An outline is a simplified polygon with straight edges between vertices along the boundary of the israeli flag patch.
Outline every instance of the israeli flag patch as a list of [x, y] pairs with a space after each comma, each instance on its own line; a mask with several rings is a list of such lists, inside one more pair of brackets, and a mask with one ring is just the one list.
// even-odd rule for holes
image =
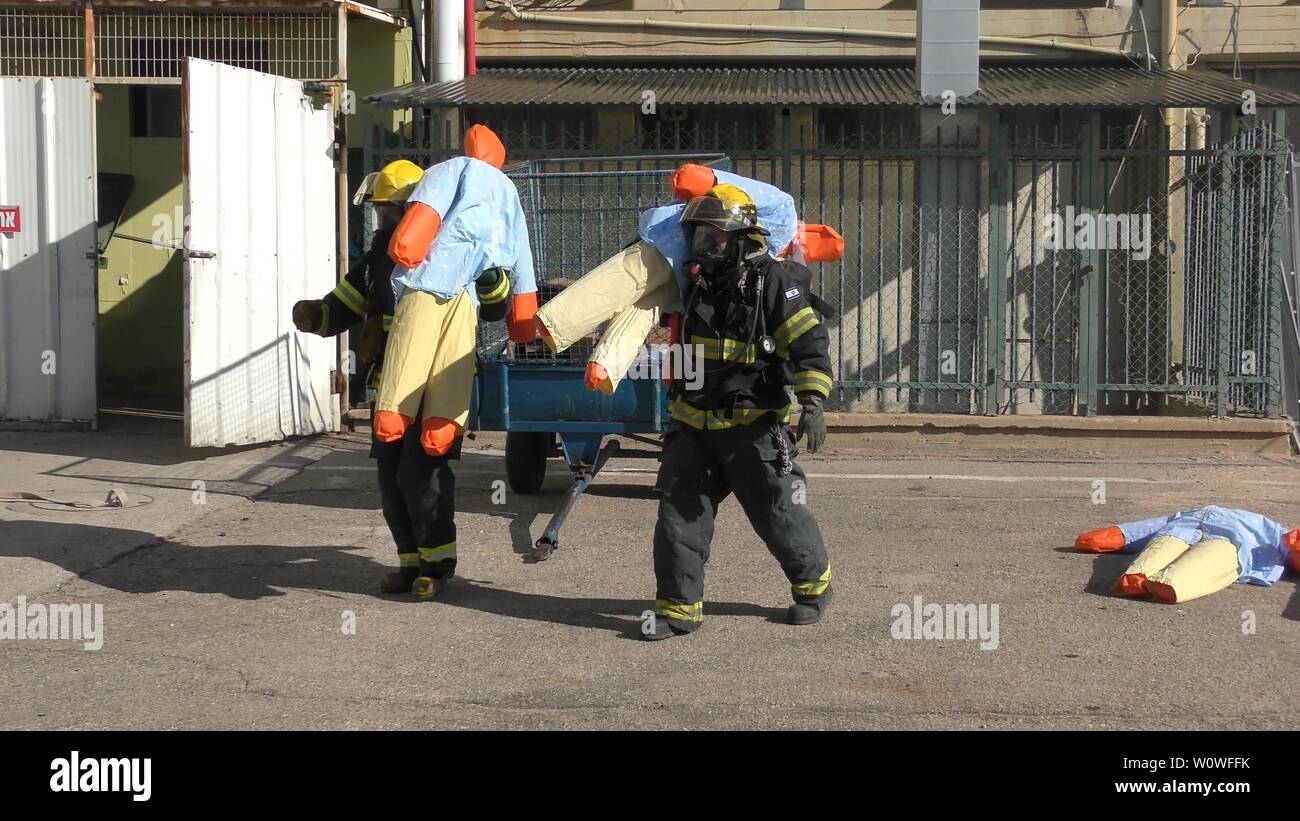
[[800, 292], [797, 286], [789, 288], [785, 292], [785, 297], [787, 301], [792, 301], [798, 299], [800, 295]]

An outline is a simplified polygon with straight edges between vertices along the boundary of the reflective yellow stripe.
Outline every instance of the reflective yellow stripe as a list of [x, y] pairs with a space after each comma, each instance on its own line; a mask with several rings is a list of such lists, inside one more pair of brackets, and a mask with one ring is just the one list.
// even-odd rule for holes
[[483, 304], [496, 304], [504, 300], [509, 293], [510, 287], [510, 282], [508, 277], [502, 275], [498, 283], [490, 293], [479, 293], [480, 302]]
[[786, 348], [797, 339], [813, 327], [820, 323], [811, 307], [806, 307], [798, 311], [779, 326], [772, 335], [780, 347]]
[[384, 314], [382, 318], [382, 330], [387, 333], [391, 331], [393, 322], [393, 315], [389, 314]]
[[365, 298], [346, 280], [339, 283], [332, 293], [335, 296], [350, 310], [359, 316], [364, 316], [365, 312]]
[[321, 301], [321, 321], [316, 333], [321, 336], [325, 336], [328, 332], [329, 318], [329, 304]]
[[808, 370], [795, 373], [795, 381], [794, 390], [796, 394], [804, 392], [815, 392], [827, 398], [834, 383], [829, 376], [819, 371]]
[[418, 567], [420, 556], [418, 552], [416, 553], [398, 553], [400, 567]]
[[452, 542], [438, 547], [418, 547], [420, 560], [429, 563], [456, 558], [456, 543]]
[[787, 403], [784, 407], [771, 409], [763, 408], [736, 408], [731, 418], [726, 417], [726, 411], [706, 411], [696, 408], [678, 397], [673, 399], [668, 406], [669, 413], [672, 418], [698, 430], [706, 429], [711, 430], [727, 429], [743, 425], [748, 425], [769, 413], [775, 413], [782, 423], [788, 423], [791, 406]]
[[709, 338], [696, 335], [692, 335], [690, 339], [691, 344], [699, 345], [704, 359], [752, 363], [756, 361], [757, 355], [756, 345], [729, 338]]
[[655, 607], [655, 613], [659, 616], [681, 621], [697, 623], [703, 621], [703, 601], [690, 604], [682, 604], [656, 598]]
[[826, 590], [831, 580], [831, 566], [829, 561], [827, 567], [822, 575], [815, 580], [797, 583], [791, 586], [792, 590], [796, 597], [814, 597], [822, 595]]

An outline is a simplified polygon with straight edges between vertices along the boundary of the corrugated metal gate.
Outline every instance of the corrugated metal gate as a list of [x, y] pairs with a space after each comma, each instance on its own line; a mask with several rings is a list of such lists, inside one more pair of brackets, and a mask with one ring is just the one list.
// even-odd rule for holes
[[333, 119], [329, 109], [316, 109], [299, 81], [188, 57], [184, 100], [185, 224], [185, 267], [183, 291], [185, 443], [192, 447], [248, 444], [339, 430], [338, 402], [332, 399], [331, 372], [337, 361], [333, 341], [294, 330], [290, 310], [297, 300], [321, 298], [335, 283]]
[[91, 84], [84, 79], [0, 79], [0, 276], [0, 420], [88, 422], [95, 418], [96, 317], [94, 121]]
[[[1281, 414], [1280, 346], [1283, 295], [1278, 265], [1286, 148], [1276, 124], [1258, 126], [1208, 148], [1190, 129], [1177, 147], [1164, 146], [1164, 130], [1148, 119], [1112, 128], [1094, 113], [1073, 133], [1014, 127], [998, 117], [976, 134], [843, 133], [838, 140], [783, 133], [751, 135], [748, 149], [735, 135], [701, 133], [673, 145], [687, 151], [725, 149], [736, 172], [779, 185], [794, 194], [802, 220], [835, 226], [847, 240], [841, 262], [814, 266], [814, 288], [841, 310], [831, 332], [837, 389], [831, 400], [841, 410], [1078, 414], [1141, 412], [1157, 404], [1180, 405], [1187, 413]], [[669, 199], [660, 186], [646, 184], [645, 156], [552, 158], [547, 170], [571, 174], [570, 208], [536, 207], [528, 214], [541, 271], [577, 277], [631, 239], [625, 223], [602, 215], [629, 215]], [[392, 145], [368, 138], [367, 168], [401, 155], [428, 164], [453, 152]]]

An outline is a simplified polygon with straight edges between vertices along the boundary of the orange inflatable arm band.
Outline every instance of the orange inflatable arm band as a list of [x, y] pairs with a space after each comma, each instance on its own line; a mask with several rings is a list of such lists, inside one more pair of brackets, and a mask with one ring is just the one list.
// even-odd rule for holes
[[426, 204], [417, 202], [410, 205], [390, 240], [388, 251], [390, 259], [395, 263], [409, 269], [414, 269], [425, 260], [441, 225], [441, 218], [437, 211]]
[[540, 332], [536, 315], [538, 308], [538, 293], [534, 292], [513, 295], [510, 314], [507, 319], [510, 337], [515, 343], [525, 343], [537, 338]]
[[1117, 525], [1085, 532], [1076, 538], [1075, 547], [1077, 551], [1089, 553], [1107, 553], [1119, 551], [1125, 546], [1125, 538], [1121, 529]]
[[792, 244], [800, 246], [803, 252], [804, 262], [809, 263], [834, 262], [842, 258], [845, 244], [842, 236], [834, 229], [825, 225], [800, 223], [797, 228], [796, 237]]

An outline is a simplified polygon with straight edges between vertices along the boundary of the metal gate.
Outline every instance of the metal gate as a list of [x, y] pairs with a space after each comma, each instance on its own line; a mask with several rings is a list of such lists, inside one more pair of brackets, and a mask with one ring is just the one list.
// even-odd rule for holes
[[96, 259], [94, 118], [91, 83], [85, 80], [42, 78], [0, 78], [0, 270], [0, 420], [90, 422], [96, 415]]
[[321, 298], [335, 283], [334, 129], [331, 111], [315, 108], [298, 81], [213, 62], [186, 58], [183, 155], [185, 164], [184, 381], [185, 443], [190, 447], [250, 444], [338, 430], [340, 419], [330, 377], [337, 361], [333, 340], [297, 332], [290, 321], [291, 308], [297, 300]]

